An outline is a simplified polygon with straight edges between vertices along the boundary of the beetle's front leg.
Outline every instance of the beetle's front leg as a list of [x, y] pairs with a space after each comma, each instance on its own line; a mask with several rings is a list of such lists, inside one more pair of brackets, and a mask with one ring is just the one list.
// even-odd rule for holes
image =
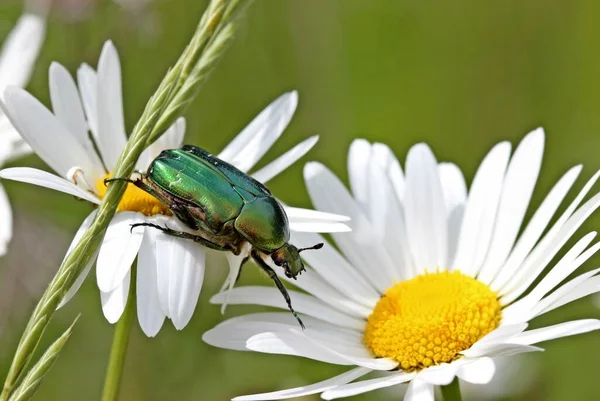
[[291, 303], [291, 299], [288, 292], [286, 288], [281, 281], [274, 270], [264, 262], [259, 253], [254, 249], [252, 249], [251, 254], [253, 258], [262, 270], [266, 272], [270, 278], [274, 281], [277, 287], [285, 299], [289, 309], [292, 313], [299, 323], [304, 331], [305, 327], [302, 321], [296, 312], [293, 308]]
[[209, 248], [221, 251], [229, 251], [230, 249], [214, 243], [209, 241], [202, 237], [197, 235], [192, 234], [187, 232], [174, 230], [168, 227], [163, 227], [156, 224], [150, 223], [138, 223], [130, 225], [132, 231], [135, 227], [144, 226], [151, 227], [159, 230], [168, 235], [184, 239], [188, 239], [205, 246]]

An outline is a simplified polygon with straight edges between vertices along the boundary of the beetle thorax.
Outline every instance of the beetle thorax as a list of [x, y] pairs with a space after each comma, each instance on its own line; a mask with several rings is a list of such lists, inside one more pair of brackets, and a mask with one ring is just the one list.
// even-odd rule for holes
[[[128, 182], [126, 190], [120, 202], [117, 211], [129, 211], [138, 212], [148, 216], [159, 215], [171, 215], [171, 213], [167, 207], [153, 196], [138, 188], [134, 185]], [[96, 183], [96, 187], [99, 197], [102, 198], [106, 195], [107, 188], [104, 184], [104, 179], [108, 179], [112, 176], [108, 174]]]

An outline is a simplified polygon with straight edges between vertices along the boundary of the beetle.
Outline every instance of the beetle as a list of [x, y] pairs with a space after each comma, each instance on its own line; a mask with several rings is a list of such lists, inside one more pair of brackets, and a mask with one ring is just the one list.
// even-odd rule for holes
[[[239, 255], [249, 243], [250, 247], [249, 255], [273, 281], [285, 299], [288, 307], [303, 328], [302, 321], [292, 307], [290, 296], [274, 270], [268, 264], [269, 257], [275, 265], [283, 268], [286, 276], [295, 279], [305, 268], [299, 253], [305, 250], [322, 248], [322, 243], [306, 248], [298, 248], [289, 243], [290, 237], [289, 223], [284, 208], [264, 185], [223, 160], [196, 146], [186, 145], [179, 149], [164, 150], [151, 163], [147, 171], [134, 180], [114, 178], [105, 181], [123, 180], [129, 182], [163, 202], [180, 221], [194, 233], [180, 231], [150, 223], [132, 224], [132, 229], [138, 226], [149, 226], [160, 230], [165, 234], [193, 241], [215, 250], [226, 251]], [[249, 257], [245, 257], [241, 265], [247, 261]]]

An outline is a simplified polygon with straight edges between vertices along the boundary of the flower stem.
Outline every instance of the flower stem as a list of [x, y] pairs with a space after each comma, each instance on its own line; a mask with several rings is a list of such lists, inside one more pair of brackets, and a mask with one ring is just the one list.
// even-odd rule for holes
[[461, 391], [458, 378], [456, 378], [449, 384], [441, 387], [442, 396], [444, 401], [462, 401]]
[[136, 279], [135, 262], [131, 269], [131, 280], [125, 309], [121, 317], [116, 324], [111, 348], [110, 357], [106, 373], [104, 387], [102, 397], [102, 401], [116, 401], [118, 397], [127, 350], [132, 326], [135, 319], [136, 299]]

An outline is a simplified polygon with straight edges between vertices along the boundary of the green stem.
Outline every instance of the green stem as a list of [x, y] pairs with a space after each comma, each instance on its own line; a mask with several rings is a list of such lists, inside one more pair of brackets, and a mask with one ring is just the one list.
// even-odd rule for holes
[[136, 291], [135, 262], [131, 272], [131, 281], [126, 306], [123, 314], [116, 325], [110, 355], [109, 363], [107, 369], [102, 397], [102, 401], [116, 401], [118, 397], [127, 349], [132, 326], [135, 319], [136, 301], [135, 295]]
[[449, 384], [441, 387], [442, 396], [444, 401], [462, 401], [461, 391], [458, 378], [456, 378]]

